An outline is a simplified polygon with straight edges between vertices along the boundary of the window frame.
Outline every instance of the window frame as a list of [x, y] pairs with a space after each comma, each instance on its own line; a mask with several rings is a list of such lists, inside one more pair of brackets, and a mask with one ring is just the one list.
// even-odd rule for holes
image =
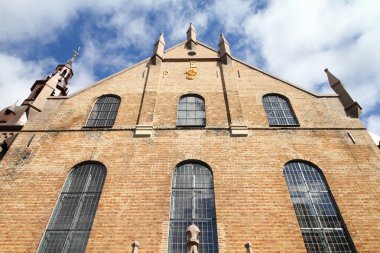
[[[176, 127], [183, 128], [205, 128], [207, 124], [206, 115], [206, 103], [204, 97], [201, 96], [201, 95], [194, 93], [188, 93], [180, 96], [177, 103], [177, 112], [176, 123]], [[204, 112], [204, 119], [204, 124], [200, 125], [190, 124], [179, 124], [179, 116], [180, 108], [179, 108], [181, 100], [188, 97], [194, 97], [199, 99], [203, 102]], [[180, 110], [182, 111], [189, 112], [186, 110]], [[198, 110], [191, 110], [195, 112]], [[201, 119], [199, 118], [193, 118], [196, 119]], [[188, 118], [186, 117], [186, 121]], [[181, 119], [185, 119], [185, 118], [181, 118]]]
[[[44, 253], [46, 249], [45, 248], [47, 245], [44, 243], [46, 239], [48, 233], [56, 231], [65, 231], [66, 235], [63, 244], [63, 251], [67, 250], [67, 246], [70, 250], [70, 244], [66, 245], [68, 240], [70, 240], [70, 233], [81, 232], [88, 233], [84, 236], [88, 236], [82, 241], [83, 249], [82, 253], [84, 253], [86, 250], [89, 238], [91, 234], [92, 228], [94, 222], [101, 197], [106, 179], [107, 175], [107, 170], [106, 166], [102, 163], [97, 161], [90, 161], [92, 160], [82, 162], [76, 165], [69, 171], [61, 188], [61, 190], [58, 196], [53, 209], [51, 212], [49, 219], [44, 231], [37, 249], [35, 253]], [[63, 200], [62, 196], [78, 195], [79, 200], [84, 200], [83, 199], [86, 194], [98, 194], [94, 208], [91, 214], [91, 210], [88, 215], [87, 213], [87, 217], [93, 218], [89, 222], [88, 229], [70, 229], [74, 222], [77, 222], [82, 213], [83, 209], [83, 201], [81, 202], [78, 201], [77, 205], [73, 208], [74, 212], [69, 229], [51, 229], [50, 227], [55, 224], [57, 218], [60, 213], [63, 210], [62, 207]], [[81, 167], [87, 165], [94, 166], [100, 166], [96, 168], [101, 171], [102, 175], [102, 179], [101, 184], [97, 187], [101, 190], [97, 192], [86, 191], [76, 192], [70, 193], [70, 186], [75, 175], [73, 174], [75, 170], [80, 169], [84, 170], [90, 168], [85, 168]], [[84, 187], [88, 187], [88, 180], [91, 180], [90, 176], [87, 176]]]
[[[330, 188], [322, 170], [317, 166], [311, 162], [297, 159], [298, 160], [291, 160], [284, 165], [283, 173], [292, 205], [294, 210], [305, 246], [308, 252], [307, 244], [312, 244], [306, 240], [309, 239], [303, 234], [319, 232], [322, 240], [320, 243], [324, 245], [324, 249], [328, 252], [336, 252], [330, 248], [335, 245], [333, 242], [329, 242], [328, 238], [325, 234], [329, 232], [340, 231], [344, 237], [350, 250], [355, 253], [357, 252], [351, 236], [346, 225]], [[311, 206], [311, 209], [316, 217], [314, 221], [320, 226], [314, 226], [315, 224], [307, 224], [307, 227], [303, 227], [300, 220], [303, 216], [299, 215], [293, 199], [294, 193], [305, 193], [309, 196], [310, 202], [303, 202], [302, 204]], [[303, 184], [300, 186], [308, 189], [305, 191], [290, 191], [290, 187], [300, 187], [289, 183], [288, 175], [286, 174], [286, 170], [290, 164], [297, 164], [296, 167], [298, 173], [302, 174], [302, 180]], [[320, 179], [317, 181], [315, 177], [307, 176], [311, 178], [320, 185], [324, 186], [325, 189], [311, 190], [307, 180], [304, 174], [311, 171], [304, 172], [299, 163], [313, 169], [313, 173], [319, 175]], [[334, 226], [336, 227], [326, 227], [326, 221], [321, 221], [320, 217], [329, 217], [331, 216], [336, 216], [340, 227]], [[330, 204], [333, 208], [334, 215], [322, 215], [319, 205], [326, 205]], [[326, 202], [320, 203], [314, 200], [315, 196], [321, 197], [323, 194], [328, 197], [323, 200], [329, 199], [330, 203]], [[290, 180], [294, 182], [294, 179]], [[305, 223], [304, 219], [302, 222]]]
[[[97, 97], [97, 98], [93, 104], [91, 109], [89, 113], [88, 114], [85, 124], [83, 127], [84, 128], [113, 128], [114, 124], [115, 124], [118, 113], [122, 100], [120, 96], [113, 94], [107, 94]], [[88, 125], [89, 120], [93, 120], [95, 121], [99, 119], [90, 119], [91, 116], [96, 105], [100, 99], [104, 98], [106, 97], [113, 97], [119, 99], [119, 102], [117, 110], [115, 112], [116, 114], [113, 120], [113, 121], [112, 125], [93, 126]]]
[[[210, 251], [204, 250], [201, 252], [211, 252], [218, 253], [219, 250], [216, 209], [215, 196], [214, 177], [213, 172], [207, 164], [198, 160], [185, 160], [177, 165], [172, 172], [170, 200], [169, 220], [168, 243], [168, 253], [175, 253], [172, 245], [173, 241], [186, 247], [187, 238], [186, 231], [188, 225], [197, 223], [201, 233], [199, 236], [200, 241], [199, 250], [203, 247], [207, 248], [210, 244], [214, 247]], [[175, 200], [177, 192], [191, 193], [191, 217], [177, 217], [182, 215], [186, 216], [186, 214], [175, 212], [175, 205], [181, 205], [182, 202], [176, 202]], [[204, 213], [199, 214], [202, 205], [200, 203], [196, 203], [196, 200], [202, 200], [202, 193], [211, 194], [213, 198], [212, 200], [213, 205], [211, 209], [211, 218], [203, 217]], [[178, 185], [178, 180], [177, 176], [191, 175], [186, 173], [182, 174], [176, 174], [176, 172], [181, 166], [191, 165], [191, 173], [192, 177], [191, 186], [184, 184]], [[203, 172], [207, 171], [210, 174], [197, 174], [200, 175], [209, 175], [211, 180], [211, 187], [204, 187], [205, 184], [209, 185], [210, 183], [205, 183], [201, 180], [199, 184], [204, 186], [200, 187], [194, 187], [197, 185], [196, 180], [196, 174], [194, 174], [196, 166], [200, 166], [196, 168], [202, 168]], [[178, 240], [172, 239], [172, 235], [179, 231], [172, 230], [173, 223], [188, 223], [187, 227], [183, 227], [183, 239], [182, 243], [178, 243]], [[212, 229], [211, 231], [211, 242], [207, 243], [201, 238], [203, 236], [210, 236], [210, 234], [202, 229], [202, 225]], [[197, 198], [196, 194], [201, 192], [201, 198]], [[201, 217], [194, 217], [198, 215]], [[181, 169], [185, 170], [187, 169], [183, 168]], [[203, 199], [207, 201], [207, 198]], [[181, 206], [185, 207], [186, 205]]]
[[[262, 103], [268, 124], [271, 127], [299, 127], [300, 125], [299, 121], [294, 110], [292, 105], [287, 97], [281, 94], [275, 93], [268, 93], [262, 96]], [[278, 97], [282, 99], [284, 99], [288, 106], [293, 118], [296, 123], [294, 124], [274, 124], [270, 123], [270, 118], [268, 114], [267, 109], [264, 102], [264, 98], [267, 97], [269, 97], [272, 96]], [[277, 120], [277, 117], [274, 118]], [[285, 110], [281, 110], [282, 112]]]

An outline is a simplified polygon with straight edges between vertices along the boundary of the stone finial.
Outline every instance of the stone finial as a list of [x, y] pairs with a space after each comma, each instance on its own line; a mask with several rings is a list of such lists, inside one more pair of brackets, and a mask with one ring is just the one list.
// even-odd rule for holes
[[326, 68], [325, 70], [324, 70], [327, 75], [329, 83], [331, 87], [340, 82], [340, 80], [336, 77]]
[[244, 245], [247, 250], [246, 249], [246, 253], [253, 253], [253, 248], [251, 242], [246, 242]]
[[187, 253], [198, 253], [199, 241], [197, 238], [197, 237], [200, 232], [199, 228], [194, 224], [192, 224], [187, 228], [186, 232], [189, 238], [188, 237], [187, 248]]
[[186, 47], [191, 50], [195, 50], [196, 48], [196, 42], [197, 44], [196, 36], [196, 32], [195, 28], [191, 22], [190, 24], [187, 33], [187, 38]]
[[328, 79], [330, 85], [333, 90], [339, 95], [339, 99], [343, 106], [347, 116], [354, 118], [358, 118], [360, 116], [362, 108], [360, 106], [356, 101], [354, 101], [346, 90], [344, 86], [339, 79], [329, 72], [330, 71], [326, 68], [324, 71], [326, 72]]
[[220, 58], [221, 58], [223, 63], [227, 64], [231, 62], [231, 53], [229, 44], [223, 34], [221, 34], [220, 37], [219, 44], [219, 48]]
[[152, 60], [153, 64], [161, 63], [163, 58], [165, 45], [165, 42], [163, 33], [161, 33], [157, 41], [154, 46], [154, 48]]
[[132, 245], [132, 253], [138, 253], [138, 248], [140, 247], [140, 243], [138, 241], [134, 241], [131, 245]]
[[165, 45], [165, 42], [163, 33], [160, 33], [158, 40], [158, 42], [163, 43], [161, 44]]

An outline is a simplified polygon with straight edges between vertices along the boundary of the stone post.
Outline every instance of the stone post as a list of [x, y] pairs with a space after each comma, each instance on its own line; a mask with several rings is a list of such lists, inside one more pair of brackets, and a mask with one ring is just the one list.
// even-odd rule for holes
[[140, 247], [140, 243], [138, 241], [134, 241], [132, 244], [132, 253], [138, 253], [138, 248]]
[[187, 228], [186, 232], [189, 238], [188, 237], [187, 248], [187, 253], [198, 253], [199, 241], [197, 238], [197, 237], [200, 232], [199, 228], [196, 225], [192, 224]]

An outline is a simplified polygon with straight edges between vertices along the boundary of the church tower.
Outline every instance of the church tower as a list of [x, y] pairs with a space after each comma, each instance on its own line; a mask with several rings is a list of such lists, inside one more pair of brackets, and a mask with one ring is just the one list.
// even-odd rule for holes
[[68, 84], [69, 80], [73, 77], [72, 63], [79, 53], [80, 48], [75, 52], [73, 56], [67, 63], [58, 65], [53, 73], [41, 80], [36, 81], [31, 88], [31, 92], [28, 98], [23, 101], [22, 105], [28, 106], [27, 113], [29, 119], [38, 113], [42, 111], [48, 97], [53, 96], [66, 96], [68, 93]]
[[37, 115], [42, 112], [46, 103], [48, 98], [52, 96], [67, 96], [68, 92], [68, 84], [73, 75], [73, 70], [72, 66], [74, 59], [78, 56], [80, 48], [74, 52], [73, 56], [67, 63], [58, 65], [53, 73], [41, 80], [36, 80], [31, 88], [31, 92], [27, 99], [24, 100], [22, 104], [18, 107], [17, 102], [12, 105], [7, 107], [0, 111], [0, 160], [1, 160], [14, 141], [18, 134], [27, 122], [33, 119]]

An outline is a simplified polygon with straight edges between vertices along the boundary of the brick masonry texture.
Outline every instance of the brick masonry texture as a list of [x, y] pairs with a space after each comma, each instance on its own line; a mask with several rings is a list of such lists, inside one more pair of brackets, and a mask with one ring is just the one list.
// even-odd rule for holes
[[[229, 130], [229, 116], [225, 90], [222, 80], [220, 63], [211, 59], [218, 57], [217, 53], [199, 44], [196, 56], [207, 60], [195, 60], [198, 74], [194, 80], [187, 80], [185, 73], [194, 59], [187, 55], [183, 43], [165, 54], [160, 70], [152, 80], [159, 80], [155, 84], [155, 103], [146, 105], [152, 113], [153, 136], [145, 138], [136, 138], [133, 133], [139, 117], [147, 117], [141, 109], [142, 97], [148, 74], [149, 64], [145, 61], [106, 79], [82, 91], [65, 98], [50, 98], [43, 111], [33, 122], [28, 122], [0, 164], [0, 252], [35, 252], [40, 242], [68, 173], [75, 165], [84, 161], [99, 161], [107, 167], [107, 175], [87, 247], [85, 252], [131, 252], [131, 241], [138, 240], [141, 244], [139, 253], [167, 253], [169, 215], [172, 173], [177, 164], [185, 160], [198, 160], [207, 163], [213, 171], [219, 248], [220, 253], [245, 252], [244, 243], [251, 240], [254, 252], [306, 252], [303, 240], [283, 174], [283, 166], [289, 161], [297, 159], [311, 162], [322, 170], [358, 252], [378, 252], [380, 248], [379, 236], [380, 232], [379, 183], [380, 153], [360, 121], [346, 116], [337, 96], [320, 96], [314, 95], [237, 61], [233, 62], [230, 75], [235, 79], [243, 117], [248, 129], [248, 137], [231, 137]], [[282, 128], [269, 127], [262, 103], [262, 96], [269, 93], [277, 93], [288, 97], [301, 127]], [[194, 129], [176, 128], [177, 105], [180, 96], [189, 93], [197, 93], [205, 99], [207, 124], [205, 128]], [[110, 129], [87, 129], [83, 127], [96, 99], [103, 94], [115, 94], [121, 97], [121, 103], [114, 126]], [[356, 144], [350, 140], [347, 131], [354, 137]]]

